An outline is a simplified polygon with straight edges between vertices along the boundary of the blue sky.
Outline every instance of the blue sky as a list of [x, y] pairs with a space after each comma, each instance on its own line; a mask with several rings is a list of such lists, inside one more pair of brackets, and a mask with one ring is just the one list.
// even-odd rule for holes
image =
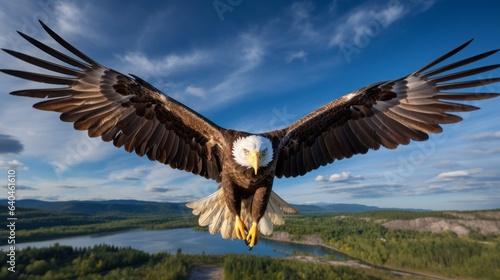
[[[145, 79], [168, 94], [201, 113], [223, 127], [258, 132], [284, 127], [327, 102], [374, 82], [402, 77], [471, 38], [475, 41], [458, 55], [459, 59], [500, 47], [498, 3], [491, 1], [425, 1], [217, 1], [64, 1], [45, 0], [41, 1], [3, 1], [0, 5], [0, 46], [47, 58], [16, 34], [18, 29], [50, 45], [56, 46], [36, 23], [39, 18], [62, 36], [100, 63], [124, 73], [132, 73]], [[483, 209], [500, 207], [500, 98], [471, 103], [483, 109], [462, 115], [464, 122], [445, 126], [443, 134], [431, 136], [429, 141], [402, 146], [395, 150], [380, 149], [323, 167], [299, 178], [275, 180], [274, 190], [290, 203], [359, 203], [384, 207], [402, 207], [436, 209]], [[139, 157], [73, 130], [71, 124], [60, 122], [57, 114], [31, 109], [35, 100], [9, 96], [8, 92], [38, 85], [0, 74], [0, 170], [17, 169], [18, 199], [71, 200], [133, 199], [159, 201], [189, 201], [208, 195], [216, 189], [216, 183]], [[33, 68], [2, 53], [0, 57], [0, 68], [29, 69]], [[481, 64], [497, 64], [500, 58], [498, 53]], [[485, 92], [500, 92], [499, 84], [482, 88]], [[497, 70], [483, 77], [500, 76]]]

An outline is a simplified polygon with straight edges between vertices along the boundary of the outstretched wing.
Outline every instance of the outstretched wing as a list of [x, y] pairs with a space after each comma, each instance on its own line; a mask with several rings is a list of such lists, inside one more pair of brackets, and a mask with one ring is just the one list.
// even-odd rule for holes
[[[423, 141], [428, 139], [428, 133], [442, 133], [441, 124], [456, 123], [463, 119], [447, 112], [464, 112], [479, 109], [473, 106], [450, 102], [454, 101], [477, 100], [490, 98], [500, 95], [496, 93], [478, 93], [481, 86], [500, 81], [500, 78], [483, 79], [467, 81], [452, 81], [496, 69], [499, 65], [492, 65], [451, 73], [447, 72], [489, 56], [498, 50], [487, 52], [443, 66], [434, 70], [429, 69], [463, 49], [471, 40], [439, 58], [413, 73], [403, 78], [391, 81], [377, 83], [346, 95], [323, 106], [284, 129], [266, 133], [282, 138], [276, 170], [276, 177], [295, 177], [337, 160], [351, 157], [356, 154], [365, 154], [370, 149], [378, 150], [381, 145], [392, 150], [400, 144], [409, 144], [410, 140]], [[464, 93], [442, 91], [469, 88], [477, 86], [476, 92]]]
[[150, 160], [155, 160], [173, 167], [219, 181], [222, 168], [220, 156], [220, 146], [226, 144], [222, 133], [223, 129], [177, 101], [161, 93], [151, 85], [137, 77], [130, 77], [100, 65], [64, 40], [44, 24], [40, 22], [48, 34], [61, 45], [81, 60], [66, 55], [20, 32], [18, 33], [35, 46], [57, 59], [74, 67], [69, 67], [10, 50], [3, 50], [15, 57], [37, 66], [62, 74], [57, 76], [14, 70], [0, 70], [5, 73], [36, 82], [68, 86], [64, 87], [13, 91], [13, 95], [49, 99], [35, 104], [34, 108], [62, 113], [60, 117], [62, 121], [74, 123], [74, 128], [78, 130], [87, 130], [90, 137], [100, 137], [105, 141], [112, 141], [116, 147], [124, 147], [127, 152], [135, 151], [139, 156], [147, 155]]

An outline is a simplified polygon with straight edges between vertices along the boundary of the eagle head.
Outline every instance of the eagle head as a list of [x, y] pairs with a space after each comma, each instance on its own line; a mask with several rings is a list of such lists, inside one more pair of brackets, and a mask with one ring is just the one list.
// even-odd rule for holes
[[235, 161], [241, 166], [254, 169], [255, 175], [257, 174], [259, 167], [265, 167], [272, 161], [273, 157], [273, 150], [271, 141], [267, 138], [261, 136], [255, 135], [251, 135], [246, 137], [241, 137], [234, 141], [232, 151], [233, 156]]

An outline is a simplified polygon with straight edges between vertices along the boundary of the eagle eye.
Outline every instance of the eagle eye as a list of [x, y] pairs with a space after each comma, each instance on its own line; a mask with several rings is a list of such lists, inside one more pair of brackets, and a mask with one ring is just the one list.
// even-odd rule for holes
[[250, 152], [248, 151], [250, 150], [244, 149], [243, 148], [244, 155], [247, 156], [248, 156]]

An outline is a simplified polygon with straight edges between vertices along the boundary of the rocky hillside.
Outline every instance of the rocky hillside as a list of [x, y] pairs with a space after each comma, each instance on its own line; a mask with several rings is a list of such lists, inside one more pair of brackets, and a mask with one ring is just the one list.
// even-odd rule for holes
[[385, 227], [392, 229], [401, 229], [421, 231], [442, 232], [448, 230], [460, 236], [467, 236], [472, 230], [480, 233], [484, 235], [493, 235], [500, 234], [500, 211], [470, 212], [455, 212], [451, 211], [445, 213], [456, 217], [456, 219], [447, 219], [430, 217], [426, 217], [409, 220], [386, 220], [380, 219], [375, 221], [380, 223]]

